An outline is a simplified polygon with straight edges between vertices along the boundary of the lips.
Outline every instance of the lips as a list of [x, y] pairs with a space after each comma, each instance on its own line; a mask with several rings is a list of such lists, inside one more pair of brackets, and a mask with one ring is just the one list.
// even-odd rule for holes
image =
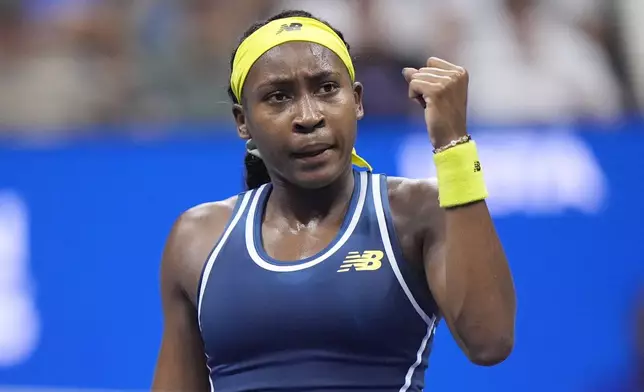
[[312, 145], [308, 145], [298, 149], [291, 154], [295, 158], [308, 158], [317, 156], [323, 154], [327, 150], [331, 148], [331, 145], [327, 144], [314, 144]]

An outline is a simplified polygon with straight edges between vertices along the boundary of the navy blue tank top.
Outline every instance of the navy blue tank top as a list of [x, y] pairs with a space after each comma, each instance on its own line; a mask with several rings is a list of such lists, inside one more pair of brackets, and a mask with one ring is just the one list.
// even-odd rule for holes
[[255, 391], [421, 391], [436, 324], [437, 309], [424, 281], [404, 262], [391, 217], [385, 175], [354, 171], [355, 184], [349, 208], [336, 238], [317, 255], [295, 262], [281, 262], [270, 257], [263, 249], [261, 237], [261, 219], [271, 188], [271, 184], [240, 194], [230, 221], [205, 264], [199, 287], [198, 314], [212, 390], [219, 392]]

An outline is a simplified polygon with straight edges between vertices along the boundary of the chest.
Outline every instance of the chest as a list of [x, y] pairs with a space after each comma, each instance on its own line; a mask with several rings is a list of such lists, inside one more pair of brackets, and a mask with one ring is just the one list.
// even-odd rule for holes
[[333, 241], [337, 234], [342, 222], [320, 223], [312, 223], [308, 225], [299, 227], [292, 227], [284, 223], [279, 223], [267, 222], [262, 226], [261, 233], [261, 237], [262, 245], [266, 253], [273, 259], [291, 262], [309, 258], [321, 252]]
[[[304, 260], [320, 254], [337, 244], [340, 239], [338, 233], [343, 231], [342, 222], [325, 225], [313, 225], [296, 229], [283, 225], [263, 225], [261, 229], [261, 237], [259, 237], [260, 230], [255, 232], [254, 239], [259, 242], [260, 251], [264, 253], [267, 257], [276, 261], [291, 262]], [[424, 271], [421, 250], [422, 238], [419, 238], [418, 234], [408, 229], [410, 218], [404, 215], [392, 216], [392, 225], [395, 229], [395, 239], [400, 247], [402, 256], [416, 275], [423, 276]], [[355, 249], [369, 249], [375, 243], [377, 248], [382, 246], [380, 231], [375, 221], [371, 226], [361, 224], [362, 233], [353, 234], [353, 242], [363, 241], [355, 245]]]
[[[328, 351], [357, 353], [372, 355], [375, 350], [394, 351], [409, 345], [400, 343], [408, 334], [410, 326], [422, 324], [397, 280], [384, 250], [379, 244], [359, 242], [355, 239], [319, 263], [296, 271], [278, 272], [259, 267], [251, 258], [227, 252], [213, 271], [209, 285], [215, 289], [208, 292], [204, 298], [201, 320], [204, 341], [208, 354], [219, 363], [233, 363], [246, 359], [286, 350], [313, 352]], [[360, 245], [368, 245], [370, 249], [365, 249]]]

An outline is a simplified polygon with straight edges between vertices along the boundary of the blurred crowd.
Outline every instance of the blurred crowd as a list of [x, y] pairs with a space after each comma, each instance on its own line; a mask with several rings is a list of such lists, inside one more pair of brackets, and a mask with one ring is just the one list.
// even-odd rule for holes
[[63, 128], [81, 131], [89, 124], [157, 123], [230, 119], [230, 104], [226, 93], [231, 53], [245, 29], [252, 23], [284, 9], [304, 9], [327, 20], [344, 33], [354, 55], [359, 80], [365, 84], [365, 103], [368, 116], [397, 116], [418, 115], [418, 109], [408, 99], [401, 69], [406, 66], [421, 67], [428, 56], [438, 56], [468, 68], [471, 75], [469, 108], [472, 121], [495, 123], [571, 122], [579, 119], [608, 120], [640, 110], [644, 102], [644, 22], [644, 1], [635, 0], [233, 0], [0, 0], [0, 129], [20, 129], [37, 134]]

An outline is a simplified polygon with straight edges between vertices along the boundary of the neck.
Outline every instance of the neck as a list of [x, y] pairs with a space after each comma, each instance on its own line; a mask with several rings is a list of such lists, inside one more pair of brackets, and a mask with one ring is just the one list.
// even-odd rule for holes
[[265, 212], [267, 220], [270, 216], [278, 216], [288, 221], [292, 225], [306, 225], [312, 222], [327, 219], [333, 220], [337, 219], [342, 220], [350, 202], [354, 186], [353, 170], [351, 168], [326, 187], [315, 189], [305, 189], [280, 181], [275, 181]]

